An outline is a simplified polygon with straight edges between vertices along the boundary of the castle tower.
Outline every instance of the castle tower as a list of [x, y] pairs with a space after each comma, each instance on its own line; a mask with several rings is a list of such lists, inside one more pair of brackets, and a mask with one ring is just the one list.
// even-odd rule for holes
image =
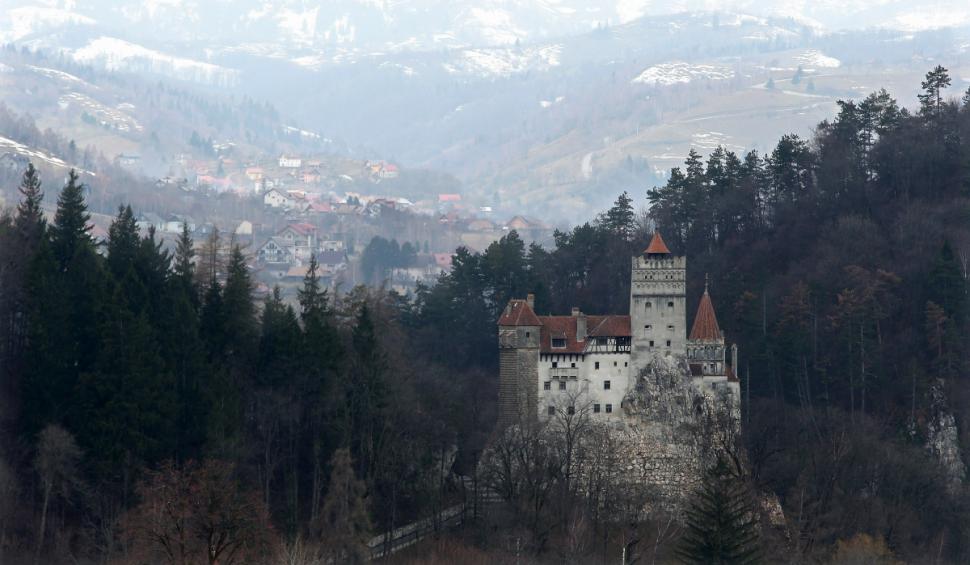
[[675, 257], [666, 246], [659, 232], [655, 232], [649, 245], [642, 255], [633, 257], [630, 310], [632, 341], [632, 362], [635, 371], [639, 371], [655, 357], [671, 357], [686, 354], [686, 257]]
[[509, 302], [498, 322], [499, 352], [500, 373], [499, 378], [499, 407], [498, 424], [500, 428], [520, 421], [524, 418], [535, 418], [537, 413], [537, 383], [541, 322], [534, 312], [534, 296], [530, 294], [526, 300], [514, 299]]
[[724, 337], [719, 327], [711, 299], [705, 281], [705, 289], [700, 302], [687, 344], [687, 357], [693, 371], [699, 373], [694, 376], [726, 376], [725, 358], [726, 354]]

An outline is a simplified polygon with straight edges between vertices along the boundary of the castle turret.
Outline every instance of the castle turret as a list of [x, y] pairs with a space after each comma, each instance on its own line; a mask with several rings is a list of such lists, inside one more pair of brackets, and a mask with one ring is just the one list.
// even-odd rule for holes
[[725, 344], [723, 335], [719, 327], [713, 305], [708, 290], [707, 283], [699, 305], [687, 344], [687, 356], [693, 372], [698, 372], [704, 376], [721, 376], [726, 375], [725, 360]]
[[655, 356], [670, 356], [683, 355], [686, 350], [686, 299], [685, 294], [686, 258], [674, 256], [669, 250], [659, 232], [655, 232], [649, 245], [641, 255], [633, 258], [630, 310], [632, 339], [632, 358], [635, 368], [643, 368]]
[[498, 322], [500, 366], [499, 391], [499, 426], [503, 427], [526, 418], [535, 418], [537, 413], [537, 381], [541, 323], [533, 311], [534, 297], [530, 294], [526, 300], [516, 299], [510, 300]]

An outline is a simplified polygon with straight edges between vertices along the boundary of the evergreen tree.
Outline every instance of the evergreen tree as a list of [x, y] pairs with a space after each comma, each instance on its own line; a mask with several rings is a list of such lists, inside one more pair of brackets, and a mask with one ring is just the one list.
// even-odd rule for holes
[[140, 239], [133, 212], [130, 206], [119, 206], [119, 212], [109, 228], [108, 251], [107, 265], [110, 273], [114, 276], [116, 281], [122, 281], [134, 265], [135, 259], [139, 249]]
[[707, 471], [686, 512], [686, 531], [676, 552], [682, 562], [693, 564], [749, 564], [760, 562], [759, 536], [756, 514], [746, 487], [732, 471], [724, 458], [719, 458], [716, 464]]
[[29, 253], [34, 247], [44, 231], [46, 224], [41, 206], [44, 195], [41, 189], [41, 181], [38, 173], [31, 162], [26, 168], [19, 189], [21, 195], [21, 201], [18, 206], [15, 221], [15, 228], [25, 243], [32, 242], [31, 248], [24, 248], [24, 253]]
[[618, 196], [614, 204], [600, 219], [600, 224], [611, 233], [616, 235], [626, 240], [631, 240], [636, 230], [636, 214], [633, 205], [633, 200], [625, 190], [623, 193]]
[[62, 190], [58, 198], [57, 210], [51, 230], [52, 249], [55, 258], [63, 270], [79, 250], [91, 246], [92, 242], [89, 235], [90, 225], [90, 216], [87, 211], [87, 206], [84, 200], [84, 186], [79, 180], [78, 174], [72, 169], [69, 173], [68, 182]]
[[346, 448], [335, 451], [331, 461], [331, 471], [329, 487], [323, 505], [323, 509], [318, 522], [314, 527], [325, 549], [325, 558], [335, 562], [361, 564], [369, 561], [366, 543], [369, 537], [371, 528], [366, 506], [365, 497], [366, 489], [364, 483], [355, 476], [354, 467], [350, 452]]
[[951, 79], [946, 68], [939, 65], [926, 74], [925, 80], [920, 84], [924, 93], [917, 95], [920, 102], [920, 112], [922, 115], [936, 119], [941, 117], [943, 110], [944, 103], [942, 95], [942, 91], [946, 88], [951, 85]]

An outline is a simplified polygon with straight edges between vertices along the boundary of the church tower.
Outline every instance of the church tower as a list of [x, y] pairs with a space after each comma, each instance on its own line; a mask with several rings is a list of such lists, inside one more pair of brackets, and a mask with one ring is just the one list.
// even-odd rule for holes
[[655, 232], [649, 245], [642, 254], [633, 258], [630, 309], [633, 367], [637, 371], [644, 367], [655, 357], [673, 357], [686, 354], [686, 258], [674, 256], [664, 242], [659, 232]]

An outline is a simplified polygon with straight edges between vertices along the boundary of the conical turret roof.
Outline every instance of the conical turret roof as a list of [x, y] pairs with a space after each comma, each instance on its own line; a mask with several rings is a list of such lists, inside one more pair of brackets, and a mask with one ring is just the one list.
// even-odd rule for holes
[[652, 254], [670, 254], [669, 250], [662, 238], [659, 231], [655, 231], [649, 244], [644, 253], [649, 255]]
[[689, 336], [689, 340], [718, 340], [722, 338], [712, 302], [709, 293], [706, 287], [700, 302], [691, 332]]

